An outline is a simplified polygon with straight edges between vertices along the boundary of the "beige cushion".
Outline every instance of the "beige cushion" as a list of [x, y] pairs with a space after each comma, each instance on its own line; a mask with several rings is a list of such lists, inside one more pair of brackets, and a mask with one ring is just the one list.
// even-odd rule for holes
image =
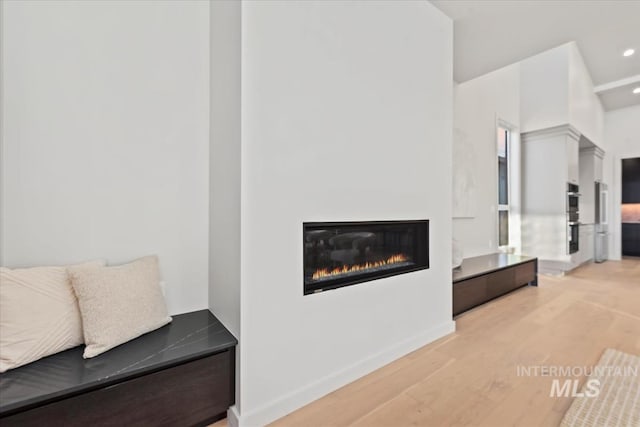
[[[61, 266], [13, 269], [0, 267], [0, 372], [4, 372], [47, 356], [83, 344], [82, 325], [78, 305], [68, 278], [66, 267]], [[95, 267], [105, 265], [101, 260], [81, 265], [85, 267]]]
[[168, 315], [166, 305], [159, 284], [160, 280], [157, 256], [149, 256], [124, 265], [117, 266], [92, 268], [76, 267], [68, 268], [72, 285], [77, 296], [83, 323], [85, 345], [84, 358], [91, 358], [128, 341], [165, 325], [172, 320]]

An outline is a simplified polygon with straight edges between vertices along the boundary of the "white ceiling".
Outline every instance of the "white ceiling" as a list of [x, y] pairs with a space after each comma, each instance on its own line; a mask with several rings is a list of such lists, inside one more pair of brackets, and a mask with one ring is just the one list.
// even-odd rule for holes
[[[601, 97], [606, 110], [634, 104], [640, 104], [640, 95], [634, 95], [629, 88], [616, 90], [614, 82], [640, 75], [640, 0], [555, 0], [551, 1], [511, 0], [432, 0], [433, 4], [454, 20], [454, 79], [458, 82], [463, 82], [568, 42], [576, 41], [596, 87], [606, 85]], [[635, 55], [626, 58], [621, 55], [624, 50], [631, 47], [636, 49]], [[617, 96], [605, 94], [615, 89]]]
[[600, 97], [602, 103], [606, 110], [610, 110], [628, 107], [633, 105], [640, 104], [640, 95], [632, 93], [633, 89], [640, 86], [640, 75], [633, 84], [619, 84], [612, 88], [597, 92]]

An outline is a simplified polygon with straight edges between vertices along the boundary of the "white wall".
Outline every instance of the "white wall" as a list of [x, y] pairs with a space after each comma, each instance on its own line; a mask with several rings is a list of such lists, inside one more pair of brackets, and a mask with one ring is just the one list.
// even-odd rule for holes
[[159, 254], [170, 312], [176, 313], [207, 307], [208, 255], [208, 101], [209, 95], [208, 2], [150, 2], [100, 2], [18, 1], [2, 3], [3, 83], [2, 171], [3, 193], [2, 265], [11, 266], [69, 263], [101, 257], [114, 264], [152, 253]]
[[[520, 96], [520, 69], [518, 63], [480, 77], [457, 85], [454, 94], [454, 130], [453, 171], [454, 191], [462, 185], [455, 185], [457, 180], [468, 176], [472, 182], [472, 191], [457, 196], [473, 198], [474, 212], [473, 216], [468, 218], [456, 217], [455, 211], [453, 222], [453, 237], [462, 244], [464, 258], [497, 252], [498, 248], [497, 215], [497, 120], [505, 121], [512, 125], [512, 144], [515, 149], [511, 160], [514, 169], [519, 169], [519, 150]], [[519, 205], [519, 182], [512, 180], [512, 210], [517, 213]], [[512, 245], [519, 246], [519, 233], [511, 233]]]
[[[451, 312], [451, 162], [452, 96], [452, 21], [427, 2], [400, 1], [395, 2], [251, 1], [242, 3], [242, 175], [241, 406], [241, 424], [262, 425], [454, 329]], [[431, 269], [303, 297], [302, 268], [302, 222], [309, 221], [404, 219], [430, 218]]]
[[520, 62], [521, 78], [520, 82], [521, 110], [520, 116], [521, 120], [520, 126], [522, 133], [538, 130], [569, 123], [569, 107], [568, 103], [569, 81], [569, 57], [570, 45], [566, 44], [526, 59]]
[[4, 176], [4, 127], [6, 103], [4, 93], [4, 55], [6, 35], [4, 21], [4, 2], [0, 2], [0, 265], [4, 265], [5, 243], [5, 239], [1, 236], [5, 236], [5, 219], [6, 215], [5, 190], [5, 184], [6, 180]]
[[575, 42], [570, 42], [526, 59], [520, 62], [521, 78], [521, 127], [523, 133], [565, 124], [569, 124], [591, 141], [602, 148], [604, 120], [604, 111], [599, 98], [594, 92], [592, 79]]
[[575, 42], [569, 43], [569, 105], [569, 123], [581, 132], [581, 134], [587, 138], [593, 143], [601, 147], [603, 143], [604, 135], [604, 110], [598, 96], [594, 92], [594, 86], [588, 70]]
[[[210, 179], [209, 308], [241, 343], [240, 336], [240, 248], [241, 230], [240, 226], [241, 210], [240, 174], [241, 166], [240, 156], [241, 150], [241, 61], [241, 3], [235, 0], [218, 0], [210, 3], [210, 141]], [[240, 369], [236, 369], [236, 406], [240, 409]], [[236, 364], [238, 367], [240, 351], [236, 351]]]
[[209, 305], [212, 311], [238, 339], [240, 327], [240, 185], [241, 119], [240, 115], [241, 67], [240, 59], [241, 23], [241, 13], [240, 2], [233, 0], [221, 0], [210, 3], [211, 27], [211, 90], [210, 103], [211, 107], [210, 124], [211, 149], [210, 158], [210, 179], [211, 201], [210, 206]]
[[610, 195], [610, 222], [609, 226], [610, 238], [609, 255], [611, 259], [621, 259], [621, 215], [620, 210], [622, 197], [621, 190], [621, 159], [640, 157], [640, 105], [630, 107], [605, 113], [605, 137], [607, 148], [604, 163], [604, 181], [609, 183]]

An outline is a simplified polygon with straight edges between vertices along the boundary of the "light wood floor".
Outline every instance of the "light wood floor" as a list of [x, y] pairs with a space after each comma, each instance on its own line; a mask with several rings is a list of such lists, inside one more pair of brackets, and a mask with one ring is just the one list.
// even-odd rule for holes
[[[527, 287], [457, 317], [457, 331], [398, 360], [304, 407], [272, 424], [277, 427], [356, 426], [362, 427], [437, 426], [557, 426], [572, 399], [549, 397], [552, 379], [548, 377], [525, 377], [517, 375], [516, 367], [536, 365], [593, 366], [605, 348], [609, 347], [640, 355], [640, 259], [626, 259], [620, 262], [609, 261], [602, 264], [589, 264], [564, 277], [540, 276], [539, 288]], [[226, 422], [219, 422], [216, 427], [224, 426]]]

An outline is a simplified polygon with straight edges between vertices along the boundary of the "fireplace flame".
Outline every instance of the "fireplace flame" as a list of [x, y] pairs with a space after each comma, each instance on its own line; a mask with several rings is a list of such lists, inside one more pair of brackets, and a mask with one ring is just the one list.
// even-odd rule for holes
[[369, 262], [362, 264], [357, 264], [349, 266], [345, 265], [344, 266], [331, 269], [327, 268], [318, 269], [312, 274], [312, 279], [316, 280], [330, 276], [334, 276], [338, 275], [366, 270], [388, 265], [406, 262], [408, 261], [408, 257], [403, 254], [395, 254], [384, 260], [373, 262]]

